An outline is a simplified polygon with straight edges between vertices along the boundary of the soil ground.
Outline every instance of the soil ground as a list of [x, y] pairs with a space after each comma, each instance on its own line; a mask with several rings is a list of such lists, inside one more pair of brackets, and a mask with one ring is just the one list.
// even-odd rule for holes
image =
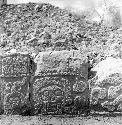
[[122, 125], [122, 115], [120, 116], [105, 116], [101, 115], [101, 116], [99, 115], [83, 117], [83, 116], [78, 117], [74, 117], [60, 116], [61, 117], [57, 116], [29, 116], [31, 117], [27, 116], [16, 116], [18, 115], [14, 116], [6, 116], [2, 115], [0, 118], [0, 125]]

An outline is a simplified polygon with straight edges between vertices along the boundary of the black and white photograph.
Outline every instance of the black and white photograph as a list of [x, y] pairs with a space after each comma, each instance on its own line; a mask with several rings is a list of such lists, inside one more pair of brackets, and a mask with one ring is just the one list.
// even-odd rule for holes
[[122, 125], [122, 0], [0, 0], [0, 125]]

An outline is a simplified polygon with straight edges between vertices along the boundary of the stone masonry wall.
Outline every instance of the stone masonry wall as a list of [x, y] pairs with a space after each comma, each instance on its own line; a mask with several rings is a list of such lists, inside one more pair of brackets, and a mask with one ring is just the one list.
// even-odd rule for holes
[[4, 111], [4, 114], [22, 114], [26, 112], [30, 107], [31, 111], [31, 114], [61, 114], [63, 113], [68, 114], [75, 113], [75, 114], [84, 112], [88, 109], [89, 105], [89, 86], [87, 81], [88, 77], [88, 66], [87, 61], [82, 56], [79, 51], [57, 51], [55, 52], [43, 52], [38, 54], [38, 55], [33, 62], [31, 58], [28, 54], [15, 53], [11, 54], [7, 54], [0, 56], [0, 102], [1, 112]]

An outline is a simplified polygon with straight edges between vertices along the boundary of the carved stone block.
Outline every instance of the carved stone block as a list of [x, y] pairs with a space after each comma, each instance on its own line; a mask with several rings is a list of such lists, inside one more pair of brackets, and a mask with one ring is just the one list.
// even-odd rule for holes
[[4, 91], [3, 92], [3, 97], [4, 103], [3, 101], [4, 109], [4, 113], [7, 114], [21, 114], [25, 112], [27, 110], [25, 109], [24, 108], [24, 107], [29, 105], [29, 82], [30, 78], [28, 77], [18, 77], [14, 78], [5, 78], [5, 79], [3, 78]]
[[[47, 76], [45, 77], [35, 77], [34, 81], [33, 82], [33, 91], [32, 96], [33, 100], [34, 112], [38, 114], [39, 113], [49, 114], [51, 113], [56, 114], [67, 113], [67, 114], [71, 113], [76, 112], [76, 110], [80, 112], [87, 110], [88, 109], [89, 99], [89, 94], [88, 83], [81, 77], [80, 79], [79, 76]], [[70, 109], [70, 113], [69, 111]], [[79, 85], [76, 85], [77, 84]], [[87, 106], [87, 109], [86, 108]]]
[[122, 100], [122, 74], [118, 73], [115, 73], [111, 75], [102, 81], [97, 83], [97, 84], [92, 87], [91, 92], [91, 104], [96, 107], [100, 107], [98, 108], [105, 111], [114, 112], [114, 111], [121, 112], [122, 110], [121, 111]]
[[87, 58], [83, 56], [80, 52], [81, 51], [74, 51], [76, 50], [71, 51], [67, 51], [66, 50], [62, 51], [40, 52], [36, 58], [34, 59], [36, 60], [34, 60], [37, 65], [37, 68], [35, 72], [35, 76], [39, 76], [56, 75], [79, 75], [85, 78], [86, 80], [88, 77], [88, 67]]
[[1, 88], [1, 97], [2, 105], [4, 109], [4, 113], [7, 114], [20, 114], [25, 112], [26, 108], [25, 109], [22, 107], [25, 107], [29, 105], [29, 92], [30, 74], [31, 69], [30, 66], [30, 58], [28, 54], [18, 54], [14, 53], [16, 54], [5, 55], [1, 57], [0, 66], [1, 72], [0, 70]]
[[11, 54], [13, 55], [8, 55], [1, 57], [2, 62], [1, 60], [0, 64], [1, 63], [0, 65], [2, 70], [1, 73], [2, 71], [1, 75], [0, 73], [1, 77], [12, 77], [25, 76], [29, 75], [29, 73], [30, 67], [29, 69], [30, 64], [30, 60], [29, 55], [19, 54]]
[[[71, 51], [67, 51], [63, 50], [65, 51], [44, 52], [39, 53], [39, 54], [34, 60], [37, 66], [35, 73], [34, 79], [32, 83], [32, 97], [34, 109], [36, 113], [57, 113], [72, 113], [77, 110], [84, 110], [83, 105], [87, 107], [89, 98], [89, 87], [87, 82], [88, 74], [88, 69], [87, 58], [85, 61], [85, 59], [80, 52], [81, 51], [74, 51], [76, 50]], [[78, 96], [80, 97], [77, 101], [76, 97]], [[78, 101], [78, 105], [76, 104]]]

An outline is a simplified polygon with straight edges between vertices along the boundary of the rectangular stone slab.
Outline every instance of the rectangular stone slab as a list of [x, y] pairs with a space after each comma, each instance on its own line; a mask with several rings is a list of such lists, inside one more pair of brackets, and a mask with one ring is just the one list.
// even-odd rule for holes
[[28, 107], [29, 103], [29, 83], [30, 77], [15, 77], [13, 78], [2, 78], [3, 82], [4, 89], [2, 90], [4, 90], [2, 94], [3, 98], [4, 112], [4, 114], [21, 114], [25, 112], [23, 111], [27, 109], [23, 109], [23, 107]]
[[36, 71], [35, 72], [35, 76], [39, 76], [56, 75], [79, 75], [85, 78], [86, 80], [88, 77], [88, 66], [87, 57], [84, 57], [83, 54], [80, 53], [80, 51], [74, 51], [76, 50], [71, 51], [67, 51], [66, 50], [62, 51], [40, 52], [36, 58], [34, 59], [36, 60], [34, 60], [37, 65]]
[[25, 109], [22, 109], [22, 107], [27, 107], [24, 105], [29, 105], [29, 85], [31, 76], [30, 75], [31, 68], [30, 67], [30, 60], [31, 60], [28, 54], [24, 54], [16, 53], [15, 54], [11, 54], [5, 55], [0, 57], [1, 58], [0, 65], [1, 72], [0, 76], [1, 82], [1, 99], [2, 105], [4, 109], [4, 113], [7, 114], [19, 114], [23, 112], [24, 112]]
[[11, 54], [13, 55], [9, 55], [1, 56], [0, 67], [1, 67], [0, 76], [3, 77], [12, 77], [25, 76], [29, 75], [29, 73], [30, 67], [29, 69], [30, 63], [30, 59], [28, 54]]
[[[68, 108], [72, 109], [71, 113], [72, 112], [78, 110], [86, 110], [82, 107], [85, 106], [83, 105], [88, 106], [89, 99], [89, 95], [88, 90], [89, 92], [88, 85], [88, 84], [84, 78], [77, 76], [48, 76], [44, 77], [35, 77], [33, 83], [32, 88], [32, 96], [34, 112], [35, 114], [42, 113], [51, 114], [49, 113], [58, 114], [63, 112], [68, 113], [70, 113], [69, 112], [65, 110]], [[78, 104], [78, 105], [76, 104], [77, 102]], [[82, 108], [82, 109], [80, 108], [81, 106]]]
[[[52, 113], [65, 112], [69, 113], [69, 111], [67, 111], [67, 109], [71, 111], [76, 110], [81, 107], [74, 103], [77, 102], [81, 105], [87, 105], [89, 96], [87, 78], [88, 80], [88, 67], [87, 58], [85, 57], [78, 51], [72, 50], [74, 51], [67, 51], [66, 50], [62, 51], [40, 52], [37, 56], [34, 61], [37, 64], [34, 78], [32, 82], [32, 91], [31, 89], [32, 96], [31, 94], [34, 111], [34, 112], [39, 113], [48, 113], [48, 112]], [[60, 107], [62, 109], [59, 111]], [[75, 107], [72, 106], [76, 105], [75, 106]]]

